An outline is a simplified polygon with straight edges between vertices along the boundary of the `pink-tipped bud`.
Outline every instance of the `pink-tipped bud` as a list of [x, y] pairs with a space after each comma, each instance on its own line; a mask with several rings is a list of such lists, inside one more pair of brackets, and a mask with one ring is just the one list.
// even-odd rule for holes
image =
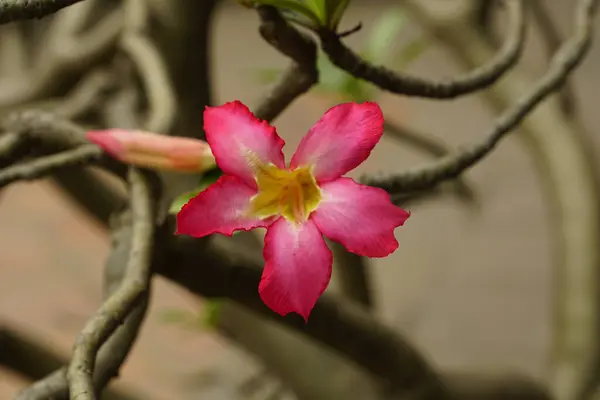
[[154, 169], [193, 173], [201, 173], [216, 166], [214, 157], [208, 144], [202, 140], [187, 138], [166, 136], [144, 131], [117, 129], [109, 129], [107, 130], [89, 131], [86, 136], [88, 140], [102, 148], [107, 153], [124, 163]]

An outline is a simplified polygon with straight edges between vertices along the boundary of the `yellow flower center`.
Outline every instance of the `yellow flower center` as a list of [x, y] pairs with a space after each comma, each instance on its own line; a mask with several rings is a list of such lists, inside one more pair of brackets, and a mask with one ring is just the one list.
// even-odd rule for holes
[[255, 164], [256, 177], [258, 192], [252, 199], [250, 205], [250, 213], [261, 218], [267, 218], [272, 216], [281, 215], [293, 223], [301, 223], [307, 220], [311, 212], [317, 208], [321, 200], [321, 193], [310, 167], [300, 167], [294, 170], [281, 169], [272, 164]]

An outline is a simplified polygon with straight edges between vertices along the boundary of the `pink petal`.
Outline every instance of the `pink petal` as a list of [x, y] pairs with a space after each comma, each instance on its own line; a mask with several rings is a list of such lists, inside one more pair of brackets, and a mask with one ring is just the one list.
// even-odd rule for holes
[[184, 234], [196, 237], [201, 237], [215, 233], [231, 236], [235, 230], [249, 230], [259, 227], [267, 227], [272, 221], [271, 219], [263, 220], [246, 215], [249, 205], [250, 198], [256, 194], [256, 190], [248, 186], [236, 177], [224, 175], [219, 180], [185, 204], [177, 215], [177, 227], [176, 234]]
[[226, 174], [237, 176], [253, 187], [255, 187], [253, 167], [254, 162], [271, 163], [281, 168], [285, 165], [282, 149], [285, 143], [277, 134], [275, 128], [271, 126], [265, 121], [258, 120], [244, 104], [239, 101], [233, 101], [217, 107], [206, 107], [204, 114], [204, 127], [207, 139], [220, 169]]
[[126, 150], [126, 142], [128, 137], [131, 133], [131, 131], [120, 129], [110, 129], [108, 130], [100, 130], [90, 131], [86, 133], [86, 138], [93, 143], [102, 148], [102, 150], [116, 158], [120, 159], [123, 157]]
[[145, 131], [117, 129], [107, 129], [87, 132], [86, 136], [88, 140], [102, 148], [105, 152], [122, 161], [130, 164], [157, 169], [196, 173], [205, 171], [215, 166], [215, 161], [208, 143], [201, 140], [187, 138], [167, 136]]
[[359, 184], [349, 178], [341, 178], [321, 185], [322, 200], [317, 209], [311, 214], [311, 218], [323, 234], [333, 240], [342, 244], [350, 251], [357, 254], [370, 257], [385, 257], [397, 249], [398, 243], [394, 235], [395, 228], [404, 224], [410, 213], [392, 204], [388, 193], [381, 189]]
[[324, 115], [310, 130], [301, 142], [291, 161], [291, 169], [304, 165], [314, 165], [313, 172], [317, 181], [323, 182], [338, 178], [359, 165], [366, 159], [383, 134], [383, 124], [384, 120], [382, 112], [378, 105], [372, 102], [359, 103], [343, 103], [328, 110]]
[[310, 220], [301, 225], [292, 224], [282, 217], [270, 226], [265, 237], [264, 257], [266, 262], [259, 288], [260, 297], [266, 305], [278, 314], [283, 315], [293, 312], [300, 314], [306, 321], [319, 296], [324, 292], [330, 280], [332, 268], [332, 254], [316, 226]]

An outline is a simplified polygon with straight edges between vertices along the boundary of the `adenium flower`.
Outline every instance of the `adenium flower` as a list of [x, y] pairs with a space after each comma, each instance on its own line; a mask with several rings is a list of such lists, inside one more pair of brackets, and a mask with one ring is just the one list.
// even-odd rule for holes
[[105, 130], [90, 131], [86, 134], [87, 139], [99, 146], [106, 152], [117, 159], [128, 164], [154, 169], [193, 173], [205, 172], [215, 166], [215, 161], [208, 143], [197, 139], [167, 136], [154, 133], [136, 130], [109, 129]]
[[328, 286], [332, 270], [332, 254], [322, 235], [343, 244], [350, 252], [369, 257], [385, 257], [397, 249], [398, 243], [394, 236], [394, 228], [403, 225], [409, 216], [408, 212], [392, 204], [388, 193], [381, 189], [358, 184], [354, 180], [341, 176], [363, 163], [383, 134], [383, 114], [376, 103], [345, 103], [332, 108], [312, 127], [303, 139], [287, 167], [282, 150], [284, 142], [267, 122], [258, 120], [243, 103], [235, 101], [216, 107], [207, 107], [204, 113], [204, 129], [217, 164], [224, 174], [218, 181], [189, 201], [177, 215], [177, 233], [200, 237], [216, 233], [231, 236], [235, 231], [267, 228], [264, 250], [265, 266], [259, 286], [260, 297], [266, 305], [281, 316], [295, 311], [306, 321], [318, 298]]

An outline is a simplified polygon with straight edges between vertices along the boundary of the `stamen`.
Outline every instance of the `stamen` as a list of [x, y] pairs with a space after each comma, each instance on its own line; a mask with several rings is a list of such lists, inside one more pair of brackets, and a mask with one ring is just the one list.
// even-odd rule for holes
[[321, 199], [320, 191], [309, 167], [303, 167], [293, 170], [281, 169], [272, 164], [255, 163], [255, 167], [258, 192], [251, 201], [250, 214], [264, 218], [280, 215], [295, 223], [303, 223], [317, 207]]

